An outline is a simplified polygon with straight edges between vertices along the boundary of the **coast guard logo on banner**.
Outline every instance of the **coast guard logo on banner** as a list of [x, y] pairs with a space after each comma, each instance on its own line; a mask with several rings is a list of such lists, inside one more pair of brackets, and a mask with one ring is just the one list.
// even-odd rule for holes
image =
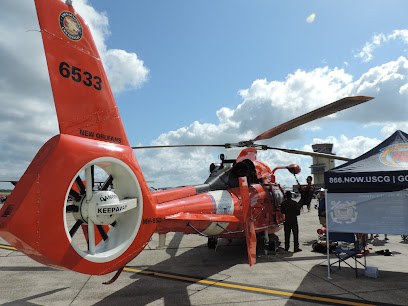
[[349, 202], [347, 201], [344, 205], [344, 203], [332, 201], [331, 204], [331, 210], [330, 215], [333, 221], [334, 222], [340, 224], [346, 223], [347, 224], [354, 223], [357, 219], [358, 214], [355, 207], [356, 203], [357, 202]]
[[380, 154], [379, 158], [382, 163], [391, 166], [400, 167], [404, 167], [408, 166], [408, 144], [396, 144], [398, 145], [393, 145], [380, 149], [381, 154]]

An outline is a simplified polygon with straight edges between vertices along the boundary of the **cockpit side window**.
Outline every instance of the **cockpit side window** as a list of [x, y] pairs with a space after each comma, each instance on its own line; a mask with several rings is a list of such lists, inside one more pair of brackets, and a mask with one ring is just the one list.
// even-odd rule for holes
[[283, 198], [283, 193], [279, 190], [274, 190], [274, 193], [278, 206], [281, 206], [281, 203], [283, 202], [284, 196]]

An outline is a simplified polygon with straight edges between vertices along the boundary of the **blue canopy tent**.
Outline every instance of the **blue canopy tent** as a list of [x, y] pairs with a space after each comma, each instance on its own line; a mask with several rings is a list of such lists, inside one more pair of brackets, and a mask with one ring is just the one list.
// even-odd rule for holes
[[332, 231], [360, 233], [395, 234], [408, 234], [408, 134], [397, 130], [393, 135], [371, 150], [357, 158], [331, 170], [325, 172], [325, 186], [327, 190], [327, 200], [326, 207], [328, 228]]
[[[386, 140], [371, 150], [357, 158], [331, 170], [325, 172], [325, 186], [327, 190], [326, 199], [327, 232], [328, 240], [331, 232], [408, 235], [408, 134], [398, 130]], [[328, 254], [329, 267], [330, 262]]]

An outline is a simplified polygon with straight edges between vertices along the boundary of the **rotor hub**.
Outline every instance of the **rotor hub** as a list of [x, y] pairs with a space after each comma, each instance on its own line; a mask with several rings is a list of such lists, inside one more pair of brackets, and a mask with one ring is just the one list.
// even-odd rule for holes
[[82, 217], [86, 220], [90, 219], [95, 225], [106, 225], [111, 224], [116, 221], [117, 217], [122, 213], [136, 207], [137, 206], [137, 202], [136, 198], [131, 198], [120, 200], [118, 196], [115, 192], [111, 191], [93, 191], [92, 197], [89, 201], [85, 199], [83, 200], [81, 208]]
[[115, 193], [111, 191], [93, 191], [92, 197], [89, 201], [85, 199], [83, 200], [81, 209], [83, 218], [87, 221], [89, 217], [93, 223], [97, 225], [107, 225], [112, 223], [115, 221], [117, 212], [121, 211], [119, 197]]

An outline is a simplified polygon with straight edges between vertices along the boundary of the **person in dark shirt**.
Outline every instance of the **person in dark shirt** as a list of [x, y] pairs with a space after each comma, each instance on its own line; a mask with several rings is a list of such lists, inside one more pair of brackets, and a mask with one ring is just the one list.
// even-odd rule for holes
[[303, 205], [306, 205], [308, 209], [308, 212], [310, 212], [310, 204], [314, 194], [315, 188], [313, 184], [312, 183], [312, 177], [310, 176], [308, 176], [306, 180], [307, 184], [307, 185], [302, 188], [298, 182], [299, 191], [301, 196], [300, 204], [301, 202], [303, 207]]
[[303, 251], [299, 247], [299, 230], [298, 226], [297, 217], [300, 213], [300, 208], [297, 202], [291, 199], [292, 195], [290, 191], [285, 192], [285, 200], [281, 204], [281, 211], [285, 216], [284, 226], [285, 240], [285, 250], [288, 251], [290, 244], [290, 236], [292, 230], [294, 239], [294, 252], [298, 252]]

